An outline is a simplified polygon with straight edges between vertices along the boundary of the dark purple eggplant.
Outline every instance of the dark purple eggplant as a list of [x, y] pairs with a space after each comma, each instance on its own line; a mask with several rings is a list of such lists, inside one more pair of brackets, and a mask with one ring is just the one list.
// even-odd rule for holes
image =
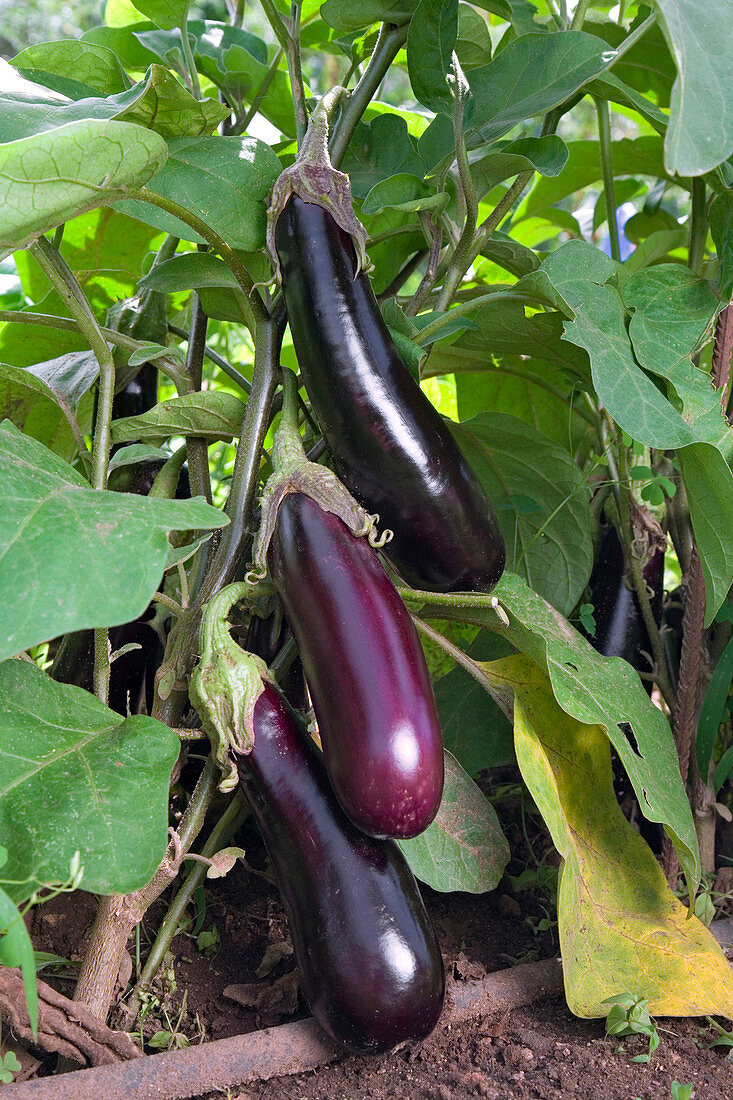
[[[270, 600], [270, 609], [261, 614], [252, 613], [244, 643], [244, 649], [262, 658], [266, 665], [271, 665], [288, 641], [292, 639], [292, 631], [279, 606], [275, 600]], [[278, 684], [289, 703], [295, 710], [305, 710], [309, 705], [302, 664], [296, 652], [294, 658], [282, 674], [277, 674]]]
[[366, 540], [353, 535], [339, 517], [327, 512], [304, 493], [290, 492], [281, 501], [268, 554], [271, 575], [295, 638], [310, 690], [331, 783], [342, 808], [358, 828], [375, 837], [412, 837], [421, 833], [434, 818], [440, 803], [444, 778], [442, 740], [434, 696], [422, 649], [411, 618], [375, 553]]
[[[595, 565], [588, 586], [588, 599], [593, 603], [596, 631], [592, 644], [602, 655], [622, 657], [640, 672], [650, 673], [652, 669], [650, 662], [652, 647], [637, 597], [625, 583], [623, 550], [616, 528], [611, 524], [602, 535]], [[643, 569], [643, 577], [652, 594], [650, 600], [656, 623], [660, 624], [663, 597], [664, 551], [656, 549]]]
[[379, 514], [381, 526], [395, 532], [384, 553], [404, 579], [415, 588], [442, 591], [488, 591], [498, 582], [505, 564], [505, 543], [488, 497], [441, 416], [420, 389], [396, 351], [365, 273], [358, 273], [353, 240], [322, 207], [292, 195], [274, 227], [288, 319], [303, 379], [339, 477], [367, 511]]
[[265, 842], [290, 926], [302, 992], [320, 1026], [341, 1046], [357, 1054], [386, 1052], [403, 1041], [425, 1038], [437, 1024], [444, 998], [444, 972], [439, 945], [413, 876], [397, 844], [366, 837], [346, 819], [332, 792], [319, 751], [277, 691], [267, 683], [253, 708], [254, 746], [249, 754], [236, 757], [240, 781]]
[[144, 363], [139, 371], [113, 399], [112, 419], [119, 419], [125, 417], [142, 415], [157, 404], [158, 386], [158, 369], [153, 363]]

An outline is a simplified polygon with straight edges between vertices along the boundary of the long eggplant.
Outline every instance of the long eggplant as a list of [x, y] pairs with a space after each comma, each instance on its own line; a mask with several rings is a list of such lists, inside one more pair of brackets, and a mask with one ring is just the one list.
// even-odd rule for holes
[[403, 1041], [423, 1038], [436, 1026], [444, 1000], [444, 971], [438, 943], [413, 876], [398, 846], [392, 841], [378, 841], [361, 833], [346, 818], [333, 795], [320, 753], [292, 711], [271, 685], [266, 682], [253, 710], [254, 746], [248, 755], [236, 756], [240, 782], [264, 839], [288, 917], [303, 994], [320, 1026], [344, 1049], [361, 1054], [385, 1052]]
[[327, 210], [294, 194], [289, 198], [275, 225], [275, 239], [289, 324], [303, 379], [339, 477], [367, 511], [379, 514], [382, 527], [391, 529], [395, 535], [383, 553], [412, 587], [437, 591], [490, 590], [498, 582], [505, 564], [505, 544], [489, 499], [441, 416], [420, 389], [396, 351], [365, 273], [359, 272], [352, 237], [341, 228]]
[[330, 780], [341, 807], [358, 828], [374, 837], [412, 837], [422, 832], [436, 815], [440, 803], [444, 778], [442, 740], [435, 700], [420, 642], [409, 614], [367, 539], [355, 537], [339, 517], [322, 509], [309, 495], [291, 491], [281, 499], [267, 556], [273, 582], [296, 641], [311, 694]]

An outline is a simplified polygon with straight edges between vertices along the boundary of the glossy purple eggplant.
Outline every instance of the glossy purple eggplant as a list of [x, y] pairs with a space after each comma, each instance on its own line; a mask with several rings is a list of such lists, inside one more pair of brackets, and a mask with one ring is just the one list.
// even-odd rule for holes
[[277, 691], [267, 683], [254, 708], [254, 747], [250, 754], [236, 757], [240, 782], [267, 847], [290, 926], [302, 992], [320, 1026], [340, 1045], [358, 1054], [386, 1052], [402, 1041], [424, 1038], [437, 1024], [444, 998], [444, 972], [439, 946], [413, 876], [397, 844], [366, 837], [347, 820], [333, 795], [319, 751]]
[[381, 527], [393, 530], [395, 536], [383, 552], [412, 587], [440, 591], [489, 591], [500, 578], [506, 558], [503, 538], [489, 499], [441, 416], [423, 393], [398, 354], [384, 322], [366, 274], [356, 274], [356, 257], [352, 240], [322, 207], [293, 195], [277, 221], [275, 237], [290, 328], [303, 379], [339, 477], [367, 511], [379, 514]]
[[288, 493], [281, 502], [268, 556], [271, 575], [297, 643], [311, 695], [331, 783], [342, 808], [357, 826], [374, 837], [412, 837], [422, 832], [436, 815], [440, 803], [444, 778], [442, 740], [433, 692], [422, 649], [410, 616], [376, 555], [365, 539], [353, 536], [344, 523], [302, 493]]

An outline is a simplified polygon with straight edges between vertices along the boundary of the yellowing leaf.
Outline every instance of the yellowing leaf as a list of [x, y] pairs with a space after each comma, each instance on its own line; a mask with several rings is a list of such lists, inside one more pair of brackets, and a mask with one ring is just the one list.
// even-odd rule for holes
[[733, 1013], [733, 972], [709, 930], [686, 910], [673, 895], [650, 849], [623, 816], [613, 792], [609, 739], [599, 725], [584, 725], [563, 712], [554, 698], [547, 676], [529, 658], [517, 655], [481, 666], [497, 686], [512, 688], [515, 699], [515, 745], [519, 766], [563, 859], [558, 890], [559, 931], [567, 1004], [573, 1013], [584, 1018], [603, 1017], [609, 1012], [603, 1000], [624, 991], [646, 998], [651, 1014], [677, 1016]]

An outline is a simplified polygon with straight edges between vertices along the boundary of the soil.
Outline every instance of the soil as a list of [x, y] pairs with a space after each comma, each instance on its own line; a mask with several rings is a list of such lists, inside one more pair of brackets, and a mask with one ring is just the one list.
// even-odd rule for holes
[[[661, 1043], [647, 1065], [632, 1061], [649, 1048], [641, 1035], [622, 1040], [605, 1038], [603, 1021], [582, 1021], [570, 1015], [562, 1000], [546, 1001], [452, 1027], [439, 1026], [426, 1042], [383, 1057], [350, 1057], [307, 1074], [273, 1079], [230, 1092], [232, 1100], [451, 1100], [473, 1097], [506, 1100], [664, 1100], [688, 1097], [688, 1090], [673, 1091], [674, 1083], [693, 1086], [693, 1100], [726, 1100], [733, 1097], [733, 1062], [726, 1060], [727, 1049], [710, 1049], [714, 1034], [703, 1020], [657, 1020]], [[297, 980], [286, 920], [274, 885], [268, 880], [264, 853], [254, 828], [246, 825], [235, 840], [248, 854], [226, 878], [209, 881], [188, 929], [174, 940], [170, 956], [156, 985], [142, 1029], [149, 1052], [151, 1038], [160, 1048], [222, 1038], [305, 1017], [308, 1011], [297, 996]], [[517, 888], [524, 883], [506, 876], [495, 893], [481, 895], [424, 893], [441, 944], [449, 983], [480, 977], [513, 964], [557, 955], [551, 905], [540, 890], [543, 875], [536, 875], [533, 892]], [[59, 897], [34, 911], [32, 932], [35, 948], [73, 960], [81, 957], [94, 913], [94, 899], [82, 892]], [[165, 898], [150, 910], [141, 928], [140, 951], [143, 956], [165, 909]], [[68, 970], [44, 971], [41, 977], [69, 995], [74, 981]], [[121, 975], [126, 985], [134, 965], [131, 957]]]

